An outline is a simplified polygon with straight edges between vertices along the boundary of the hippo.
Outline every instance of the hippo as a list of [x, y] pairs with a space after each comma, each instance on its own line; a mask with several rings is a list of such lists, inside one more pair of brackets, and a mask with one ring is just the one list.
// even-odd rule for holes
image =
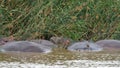
[[39, 40], [29, 40], [38, 44], [41, 44], [48, 47], [55, 48], [58, 46], [56, 45], [52, 42], [47, 40], [41, 39], [37, 39]]
[[57, 48], [65, 48], [66, 49], [71, 42], [72, 40], [68, 38], [58, 37], [53, 36], [53, 37], [50, 38], [50, 42], [51, 41], [59, 47]]
[[0, 39], [0, 46], [6, 44], [4, 43], [8, 42], [3, 39]]
[[86, 41], [82, 41], [80, 42], [76, 42], [70, 45], [67, 49], [67, 50], [72, 51], [90, 51], [88, 52], [93, 51], [102, 51], [102, 48], [96, 44], [91, 42]]
[[0, 38], [0, 46], [3, 45], [8, 42], [14, 41], [14, 38], [11, 36], [9, 37]]
[[5, 44], [2, 46], [1, 45], [0, 51], [5, 52], [9, 51], [12, 52], [10, 51], [15, 52], [33, 52], [46, 53], [51, 52], [52, 48], [45, 46], [41, 44], [38, 44], [34, 42], [24, 41], [12, 41], [14, 42], [9, 42]]
[[120, 51], [120, 41], [118, 40], [100, 40], [95, 43], [100, 46], [105, 50], [109, 51], [112, 50], [110, 51], [115, 50], [116, 50]]

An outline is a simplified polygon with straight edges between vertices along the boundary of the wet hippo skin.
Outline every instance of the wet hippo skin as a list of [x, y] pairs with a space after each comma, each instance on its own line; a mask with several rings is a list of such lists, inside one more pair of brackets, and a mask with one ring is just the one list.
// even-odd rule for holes
[[118, 40], [100, 40], [95, 43], [100, 46], [105, 50], [117, 50], [118, 51], [119, 50], [120, 52], [120, 41]]
[[101, 47], [94, 43], [86, 41], [82, 41], [84, 42], [78, 42], [74, 43], [67, 48], [69, 51], [101, 51], [103, 49]]
[[2, 46], [0, 50], [3, 52], [9, 51], [22, 52], [38, 52], [42, 53], [45, 52], [43, 53], [51, 52], [52, 48], [45, 46], [41, 44], [33, 43], [35, 42], [23, 41], [13, 41], [15, 42], [10, 42], [5, 44], [5, 45]]
[[52, 42], [47, 40], [40, 39], [36, 40], [29, 40], [38, 44], [43, 44], [41, 45], [47, 46], [52, 48], [56, 48], [58, 46], [56, 45]]

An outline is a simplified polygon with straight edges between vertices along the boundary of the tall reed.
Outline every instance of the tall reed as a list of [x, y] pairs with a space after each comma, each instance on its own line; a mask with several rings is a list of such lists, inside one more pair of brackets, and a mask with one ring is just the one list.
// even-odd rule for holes
[[[13, 36], [17, 39], [19, 40], [22, 39], [32, 39], [43, 38], [48, 39], [52, 36], [54, 35], [57, 36], [63, 36], [71, 38], [75, 40], [80, 40], [84, 39], [91, 40], [108, 39], [113, 38], [120, 39], [120, 38], [118, 38], [120, 32], [119, 28], [120, 26], [119, 22], [120, 24], [120, 0], [1, 0], [0, 3], [0, 36]], [[117, 31], [117, 35], [116, 33]]]

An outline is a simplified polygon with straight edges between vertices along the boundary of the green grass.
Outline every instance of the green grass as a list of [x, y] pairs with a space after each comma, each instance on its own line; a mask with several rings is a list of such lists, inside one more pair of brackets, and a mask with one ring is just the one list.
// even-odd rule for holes
[[1, 0], [0, 3], [0, 36], [13, 36], [17, 39], [19, 40], [24, 39], [35, 39], [39, 38], [44, 37], [47, 39], [49, 39], [52, 35], [59, 36], [63, 36], [71, 38], [75, 40], [82, 39], [92, 40], [107, 39], [115, 38], [116, 39], [120, 39], [119, 35], [120, 33], [120, 4], [120, 0], [77, 0]]

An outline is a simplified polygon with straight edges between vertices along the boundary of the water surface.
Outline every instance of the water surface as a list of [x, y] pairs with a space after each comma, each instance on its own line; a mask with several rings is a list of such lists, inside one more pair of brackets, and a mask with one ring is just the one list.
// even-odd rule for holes
[[33, 53], [27, 52], [23, 53], [19, 52], [10, 52], [0, 53], [0, 68], [4, 68], [4, 67], [8, 68], [12, 67], [13, 68], [54, 68], [52, 67], [57, 68], [74, 68], [72, 67], [76, 68], [85, 67], [89, 68], [90, 67], [94, 68], [99, 67], [106, 67], [106, 68], [110, 67], [114, 67], [116, 68], [116, 67], [120, 68], [120, 51], [112, 51], [106, 52], [108, 51], [94, 52], [71, 52], [64, 49], [53, 49], [55, 50], [51, 53]]

